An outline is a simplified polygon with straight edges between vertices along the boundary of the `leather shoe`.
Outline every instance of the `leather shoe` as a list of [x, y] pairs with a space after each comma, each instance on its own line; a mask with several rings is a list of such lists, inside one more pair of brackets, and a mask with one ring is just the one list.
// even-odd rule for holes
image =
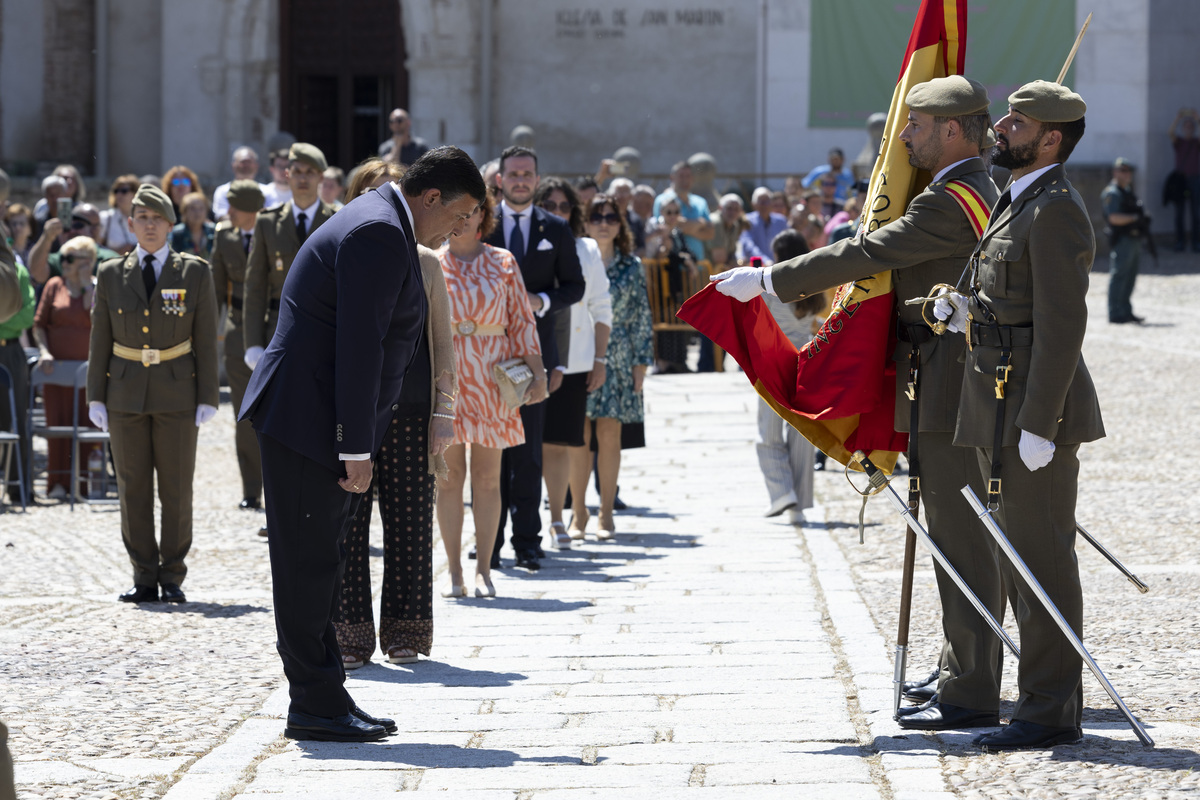
[[268, 533], [268, 529], [266, 525], [260, 527], [258, 532], [258, 536], [266, 538], [269, 534]]
[[920, 730], [955, 730], [976, 727], [994, 727], [999, 725], [998, 713], [964, 708], [946, 703], [934, 702], [924, 709], [911, 714], [901, 716], [897, 721], [901, 728]]
[[122, 602], [133, 603], [156, 602], [159, 600], [158, 589], [156, 586], [151, 586], [135, 585], [125, 592], [119, 595], [118, 599]]
[[[495, 548], [491, 558], [490, 569], [501, 569], [502, 567], [501, 561], [498, 552]], [[468, 559], [473, 560], [477, 560], [477, 548], [473, 545], [468, 552]]]
[[398, 727], [393, 719], [376, 717], [369, 714], [362, 709], [355, 703], [351, 709], [350, 714], [365, 723], [382, 727], [389, 733], [397, 733]]
[[936, 702], [936, 698], [921, 704], [910, 706], [903, 706], [897, 709], [894, 714], [895, 719], [905, 716], [911, 715], [922, 711], [928, 708]]
[[1062, 744], [1071, 744], [1079, 742], [1083, 737], [1082, 730], [1078, 727], [1055, 728], [1021, 720], [1014, 720], [998, 733], [986, 734], [975, 738], [972, 743], [987, 752], [1047, 748]]
[[294, 712], [288, 714], [284, 735], [289, 738], [299, 740], [354, 742], [376, 741], [384, 738], [389, 734], [383, 726], [368, 723], [350, 714], [329, 718]]
[[926, 676], [915, 680], [902, 683], [902, 688], [904, 692], [916, 689], [938, 681], [940, 674], [940, 669], [935, 669]]
[[239, 509], [246, 510], [254, 510], [261, 509], [261, 503], [257, 498], [245, 497], [239, 504]]
[[516, 556], [515, 566], [526, 569], [530, 571], [536, 571], [540, 569], [540, 561], [535, 551], [527, 550], [517, 550]]
[[910, 689], [906, 689], [903, 693], [904, 698], [916, 703], [923, 703], [932, 699], [937, 695], [938, 687], [938, 681], [934, 682]]
[[163, 602], [178, 603], [187, 603], [185, 594], [179, 585], [171, 583], [164, 583], [161, 587], [161, 598]]

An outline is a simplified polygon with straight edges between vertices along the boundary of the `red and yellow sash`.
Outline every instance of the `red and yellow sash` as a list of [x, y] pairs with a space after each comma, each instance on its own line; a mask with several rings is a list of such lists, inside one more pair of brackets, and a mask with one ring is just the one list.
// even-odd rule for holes
[[978, 193], [965, 182], [956, 179], [947, 182], [945, 186], [947, 192], [958, 204], [962, 209], [975, 233], [976, 239], [980, 238], [988, 223], [990, 215], [990, 210]]

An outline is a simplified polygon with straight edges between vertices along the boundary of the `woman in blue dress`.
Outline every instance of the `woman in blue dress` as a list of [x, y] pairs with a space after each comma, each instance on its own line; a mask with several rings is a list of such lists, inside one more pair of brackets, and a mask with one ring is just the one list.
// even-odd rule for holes
[[[600, 501], [597, 539], [612, 539], [615, 532], [613, 513], [620, 465], [622, 424], [644, 422], [642, 387], [647, 368], [654, 363], [651, 313], [643, 264], [633, 253], [633, 238], [624, 216], [609, 195], [596, 194], [587, 205], [584, 216], [587, 235], [597, 242], [605, 265], [612, 299], [613, 324], [607, 352], [607, 376], [603, 386], [587, 395], [587, 417], [595, 421]], [[573, 497], [573, 529], [586, 530], [588, 513], [582, 497]], [[592, 428], [585, 425], [585, 439], [590, 439]]]

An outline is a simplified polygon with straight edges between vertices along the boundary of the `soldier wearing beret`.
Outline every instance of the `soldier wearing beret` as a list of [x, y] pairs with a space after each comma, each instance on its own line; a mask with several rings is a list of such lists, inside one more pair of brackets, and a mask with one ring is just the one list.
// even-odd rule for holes
[[[967, 352], [955, 443], [976, 450], [978, 471], [988, 482], [988, 505], [1010, 541], [1077, 635], [1082, 631], [1082, 597], [1074, 546], [1079, 444], [1103, 437], [1104, 430], [1095, 390], [1081, 353], [1087, 319], [1085, 297], [1095, 249], [1093, 229], [1083, 201], [1066, 177], [1063, 165], [1084, 133], [1086, 104], [1079, 95], [1056, 83], [1035, 80], [1009, 96], [1009, 113], [996, 124], [995, 163], [1010, 170], [1013, 180], [1003, 192], [971, 261], [968, 297], [956, 294], [938, 301], [937, 314], [967, 336]], [[974, 742], [988, 751], [1049, 747], [1081, 739], [1082, 660], [1026, 583], [1002, 557], [1001, 572], [1017, 618], [1020, 635], [1019, 696], [1011, 723], [1003, 731], [977, 738]]]
[[[774, 266], [763, 274], [750, 267], [717, 274], [718, 290], [744, 301], [759, 294], [760, 283], [786, 303], [890, 268], [897, 298], [929, 296], [935, 283], [957, 283], [998, 192], [978, 154], [990, 128], [989, 99], [983, 85], [959, 75], [918, 84], [907, 94], [908, 123], [900, 135], [913, 166], [931, 172], [933, 179], [898, 219], [857, 238], [843, 240]], [[974, 453], [952, 443], [963, 369], [960, 362], [965, 346], [957, 337], [935, 337], [918, 307], [899, 304], [895, 429], [910, 432], [910, 475], [918, 479], [931, 537], [996, 617], [1004, 603], [996, 562], [988, 556], [987, 534], [959, 493], [965, 475], [977, 471]], [[944, 646], [941, 669], [928, 680], [940, 700], [900, 719], [901, 726], [919, 729], [963, 728], [998, 724], [1000, 674], [999, 641], [941, 568], [935, 567], [943, 611]]]
[[273, 336], [279, 312], [279, 303], [283, 285], [294, 258], [307, 237], [335, 212], [319, 199], [320, 182], [327, 163], [322, 151], [310, 144], [297, 142], [289, 150], [287, 175], [292, 194], [290, 201], [258, 213], [244, 281], [243, 329], [246, 365], [253, 370]]
[[[252, 237], [257, 215], [263, 206], [264, 198], [260, 185], [252, 180], [235, 180], [227, 187], [228, 219], [217, 223], [212, 259], [213, 276], [218, 305], [223, 305], [227, 310], [221, 325], [224, 333], [224, 360], [230, 387], [235, 419], [252, 371], [244, 361], [243, 313], [244, 303], [244, 284]], [[258, 442], [251, 425], [247, 420], [236, 423], [236, 448], [243, 489], [240, 507], [244, 509], [261, 509], [262, 477]]]
[[[133, 567], [134, 586], [118, 598], [125, 602], [147, 602], [161, 600], [168, 602], [186, 602], [181, 586], [187, 572], [185, 561], [192, 539], [192, 494], [198, 427], [215, 415], [218, 403], [217, 312], [211, 271], [204, 259], [172, 251], [167, 243], [175, 216], [170, 199], [158, 188], [145, 183], [137, 190], [128, 224], [139, 243], [127, 256], [103, 262], [98, 269], [89, 348], [87, 393], [90, 419], [98, 428], [109, 431], [119, 490], [123, 539]], [[154, 487], [156, 474], [162, 511], [160, 539], [155, 540]]]

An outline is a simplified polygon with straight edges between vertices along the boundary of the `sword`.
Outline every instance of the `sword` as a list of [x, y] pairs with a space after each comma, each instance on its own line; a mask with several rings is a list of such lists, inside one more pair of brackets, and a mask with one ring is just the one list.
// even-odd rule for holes
[[980, 519], [1009, 559], [1013, 566], [1034, 592], [1036, 596], [1128, 721], [1137, 736], [1146, 747], [1154, 747], [1154, 742], [1141, 724], [1131, 712], [1055, 605], [1012, 545], [988, 510], [981, 502], [970, 486], [962, 486], [961, 492], [968, 501]]
[[[886, 489], [888, 499], [905, 520], [909, 529], [931, 553], [935, 561], [941, 566], [979, 614], [1015, 657], [1020, 658], [1019, 649], [995, 618], [940, 550], [914, 515], [908, 505], [891, 486], [886, 475], [871, 462], [862, 450], [854, 452], [853, 460], [862, 466], [877, 493]], [[899, 707], [907, 649], [897, 647], [894, 676], [894, 689], [895, 709]]]
[[1148, 586], [1126, 567], [1109, 551], [1080, 525], [1076, 522], [1076, 529], [1083, 538], [1124, 575], [1132, 583], [1136, 586], [1139, 591], [1144, 594], [1149, 591]]

